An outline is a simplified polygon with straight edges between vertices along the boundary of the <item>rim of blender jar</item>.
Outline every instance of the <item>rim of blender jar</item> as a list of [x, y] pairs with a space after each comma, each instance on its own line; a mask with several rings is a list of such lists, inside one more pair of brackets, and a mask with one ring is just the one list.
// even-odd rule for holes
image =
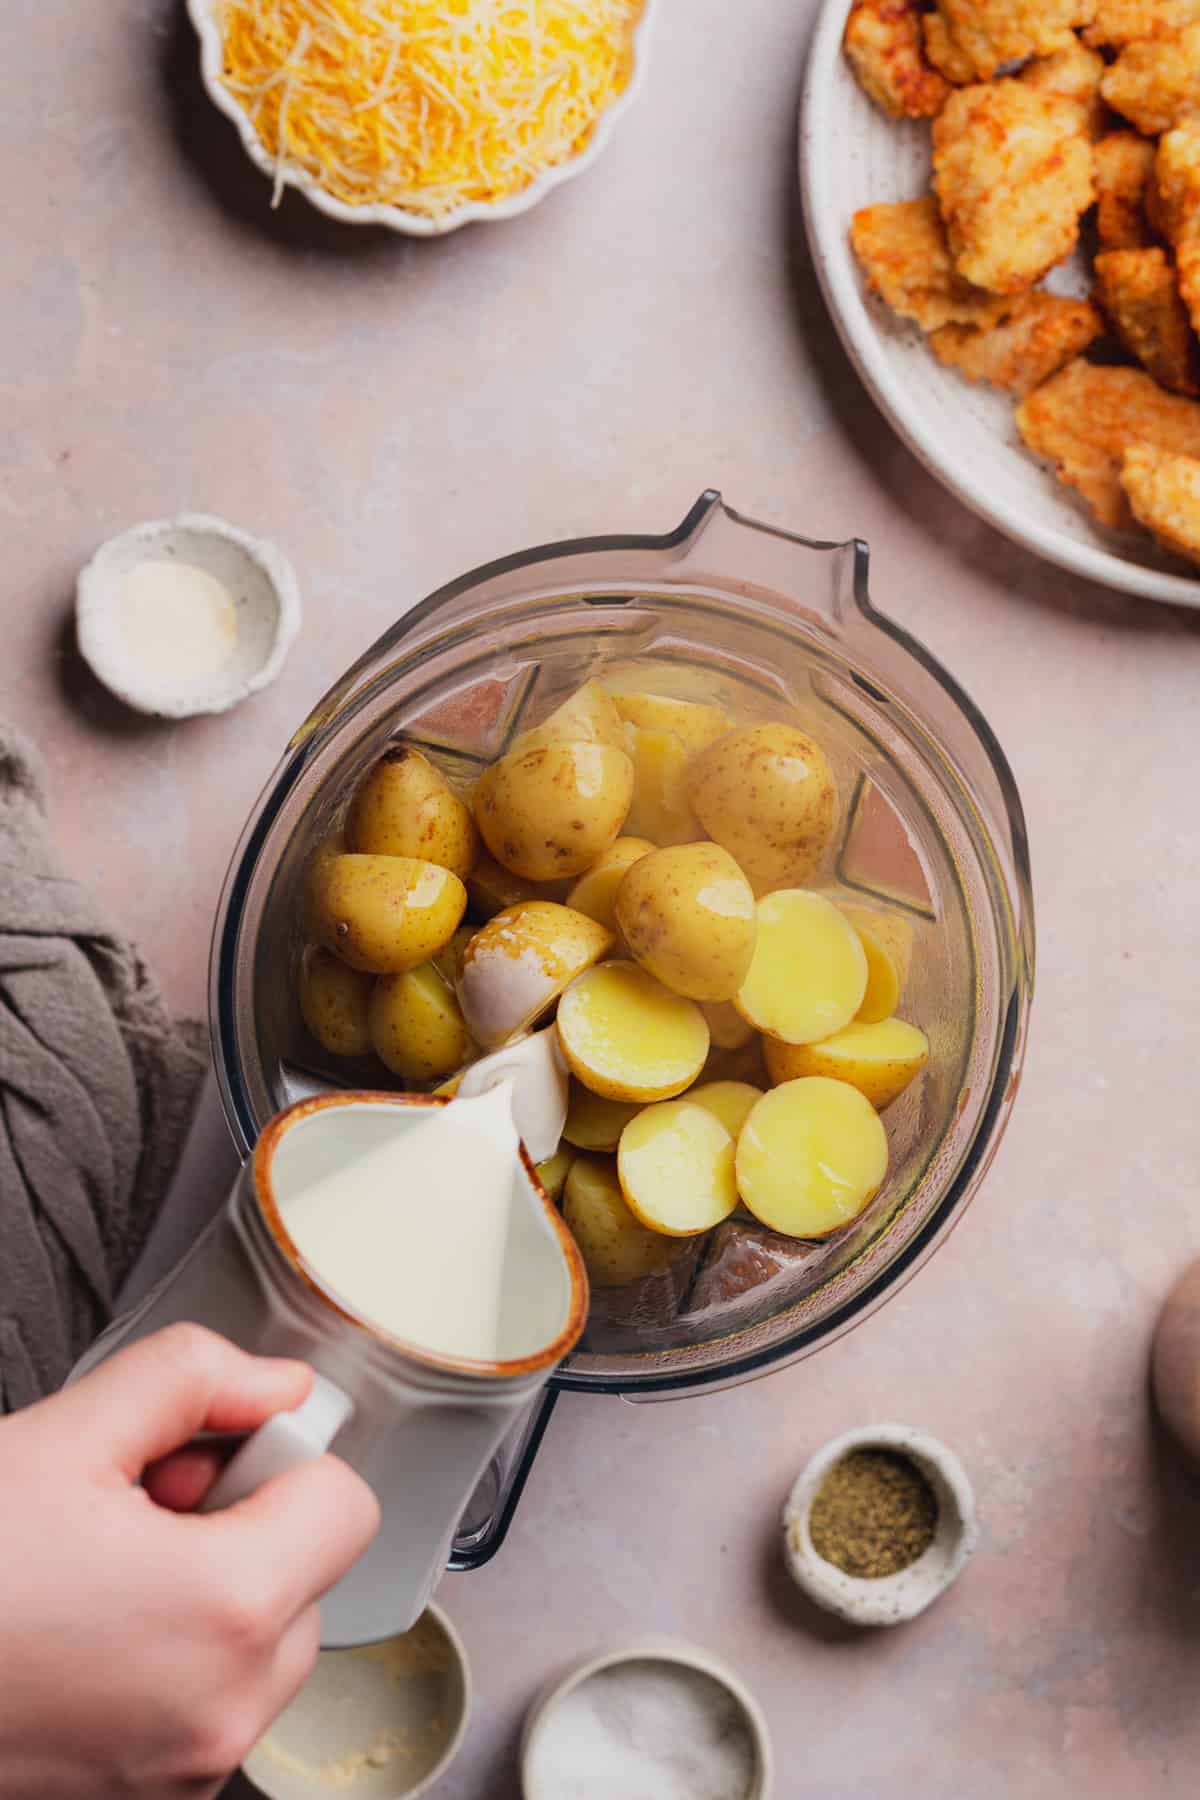
[[[1019, 1082], [1035, 969], [1032, 879], [1024, 811], [1011, 766], [990, 724], [965, 689], [919, 641], [873, 604], [869, 589], [870, 554], [865, 539], [814, 539], [752, 518], [725, 503], [719, 490], [706, 488], [676, 528], [667, 533], [602, 534], [550, 542], [479, 565], [433, 591], [384, 632], [319, 700], [292, 737], [237, 844], [218, 904], [210, 951], [210, 1033], [220, 1096], [230, 1129], [244, 1152], [253, 1143], [255, 1128], [239, 1053], [226, 1058], [225, 1047], [237, 1052], [232, 970], [245, 900], [265, 840], [289, 794], [327, 732], [342, 725], [347, 701], [357, 710], [374, 692], [375, 680], [362, 683], [363, 675], [450, 602], [491, 580], [548, 562], [606, 553], [671, 551], [699, 537], [716, 512], [752, 532], [816, 551], [852, 550], [851, 597], [863, 620], [894, 641], [942, 689], [979, 742], [996, 780], [1011, 841], [1011, 870], [997, 856], [993, 832], [979, 813], [968, 782], [933, 727], [923, 727], [991, 853], [1002, 908], [996, 918], [1009, 937], [1011, 980], [986, 1101], [947, 1189], [910, 1239], [858, 1293], [843, 1298], [824, 1318], [707, 1369], [605, 1375], [557, 1369], [549, 1379], [557, 1390], [639, 1397], [720, 1389], [775, 1370], [846, 1334], [901, 1290], [952, 1232], [995, 1155]], [[595, 585], [569, 596], [585, 604], [612, 604], [637, 598], [637, 588], [653, 588], [644, 580], [623, 596], [617, 587]], [[659, 1351], [631, 1352], [652, 1360]]]
[[517, 1144], [521, 1165], [552, 1228], [568, 1268], [570, 1295], [564, 1326], [547, 1347], [531, 1355], [509, 1359], [472, 1358], [435, 1351], [388, 1331], [356, 1308], [332, 1288], [298, 1248], [282, 1216], [275, 1189], [272, 1162], [285, 1133], [318, 1112], [334, 1107], [382, 1103], [394, 1107], [436, 1111], [449, 1104], [449, 1097], [362, 1089], [332, 1091], [297, 1101], [273, 1116], [258, 1138], [251, 1156], [251, 1187], [259, 1217], [276, 1251], [320, 1302], [384, 1348], [444, 1373], [462, 1374], [494, 1380], [523, 1379], [560, 1361], [573, 1349], [586, 1326], [590, 1295], [587, 1273], [575, 1240], [547, 1195], [524, 1143]]

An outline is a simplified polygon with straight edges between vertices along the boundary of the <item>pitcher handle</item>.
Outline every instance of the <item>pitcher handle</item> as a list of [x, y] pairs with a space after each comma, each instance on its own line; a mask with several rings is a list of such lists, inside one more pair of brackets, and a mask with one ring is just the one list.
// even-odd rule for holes
[[296, 1410], [276, 1414], [251, 1434], [227, 1464], [197, 1510], [206, 1513], [223, 1510], [245, 1499], [274, 1477], [324, 1454], [355, 1411], [352, 1402], [338, 1386], [314, 1371], [312, 1391]]

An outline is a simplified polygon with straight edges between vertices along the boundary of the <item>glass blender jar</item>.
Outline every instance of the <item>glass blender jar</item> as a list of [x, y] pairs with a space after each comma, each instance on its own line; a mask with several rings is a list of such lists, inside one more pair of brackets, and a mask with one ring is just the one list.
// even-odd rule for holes
[[419, 745], [463, 788], [522, 731], [587, 679], [726, 704], [737, 719], [793, 718], [821, 744], [839, 777], [843, 823], [820, 884], [840, 898], [905, 919], [915, 943], [904, 1009], [926, 1031], [932, 1051], [924, 1077], [887, 1111], [890, 1177], [874, 1203], [854, 1224], [818, 1246], [779, 1239], [737, 1217], [634, 1297], [596, 1294], [585, 1336], [493, 1463], [459, 1526], [451, 1566], [478, 1566], [499, 1548], [558, 1390], [575, 1390], [649, 1399], [737, 1383], [804, 1357], [866, 1317], [918, 1269], [963, 1213], [995, 1152], [1015, 1096], [1026, 1035], [1034, 962], [1033, 910], [1024, 818], [1011, 771], [984, 717], [934, 658], [870, 602], [867, 546], [805, 539], [743, 517], [709, 491], [670, 535], [594, 538], [544, 546], [494, 562], [451, 583], [405, 614], [326, 694], [294, 736], [242, 834], [218, 909], [210, 971], [211, 1021], [218, 1077], [230, 1128], [245, 1154], [282, 1107], [328, 1089], [381, 1086], [379, 1068], [327, 1058], [305, 1033], [296, 997], [305, 861], [338, 826], [357, 782], [397, 735]]

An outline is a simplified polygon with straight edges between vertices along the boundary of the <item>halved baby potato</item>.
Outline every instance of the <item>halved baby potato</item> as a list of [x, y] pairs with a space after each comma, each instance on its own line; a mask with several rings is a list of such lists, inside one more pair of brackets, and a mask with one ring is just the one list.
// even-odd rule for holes
[[911, 967], [914, 938], [913, 926], [910, 920], [899, 914], [865, 907], [837, 899], [838, 907], [860, 933], [868, 933], [886, 952], [895, 968], [898, 985], [897, 1001], [906, 986]]
[[758, 928], [753, 890], [729, 853], [713, 843], [703, 842], [658, 849], [634, 862], [619, 886], [615, 909], [617, 926], [633, 958], [674, 992], [698, 1001], [729, 1001], [739, 990], [750, 968]]
[[326, 948], [310, 945], [305, 950], [299, 971], [298, 994], [301, 1013], [306, 1027], [319, 1044], [331, 1055], [346, 1057], [368, 1055], [371, 1048], [367, 1011], [373, 982], [370, 975], [350, 967]]
[[820, 1076], [841, 1080], [861, 1092], [877, 1110], [883, 1110], [902, 1094], [929, 1059], [929, 1043], [923, 1031], [905, 1021], [893, 1018], [873, 1023], [854, 1022], [820, 1043], [789, 1045], [767, 1040], [766, 1059], [769, 1076], [775, 1085], [803, 1077]]
[[884, 1182], [888, 1163], [888, 1139], [877, 1113], [861, 1093], [846, 1083], [817, 1076], [788, 1082], [764, 1095], [748, 1116], [736, 1145], [737, 1188], [746, 1207], [769, 1229], [798, 1238], [819, 1239], [848, 1224], [864, 1210]]
[[730, 731], [690, 762], [686, 786], [688, 800], [708, 835], [732, 854], [757, 893], [799, 885], [813, 876], [832, 842], [837, 821], [837, 789], [832, 770], [820, 747], [801, 730], [783, 723], [765, 723]]
[[476, 819], [489, 852], [503, 867], [525, 879], [537, 882], [581, 875], [605, 853], [621, 833], [633, 793], [634, 769], [625, 751], [600, 743], [556, 741], [507, 755], [483, 773], [474, 792]]
[[899, 1000], [900, 988], [899, 975], [894, 961], [880, 938], [865, 924], [855, 924], [855, 928], [867, 960], [867, 986], [855, 1018], [865, 1023], [876, 1023], [891, 1017]]
[[566, 1142], [581, 1150], [596, 1152], [615, 1152], [624, 1128], [641, 1109], [641, 1103], [608, 1099], [592, 1092], [574, 1080], [571, 1085], [567, 1117], [562, 1133]]
[[322, 944], [354, 968], [378, 974], [400, 973], [426, 962], [449, 942], [463, 917], [467, 896], [462, 881], [446, 868], [415, 858], [350, 853], [321, 858], [310, 866], [308, 887], [311, 916]]
[[621, 717], [611, 695], [597, 681], [589, 680], [563, 702], [539, 725], [522, 732], [509, 747], [509, 755], [556, 742], [587, 742], [603, 744], [618, 750], [626, 749]]
[[670, 733], [677, 738], [688, 756], [696, 755], [730, 730], [731, 720], [722, 706], [647, 693], [610, 690], [617, 711], [622, 719], [641, 729]]
[[466, 948], [457, 990], [470, 1035], [486, 1049], [494, 1049], [529, 1027], [581, 973], [606, 955], [613, 943], [612, 934], [589, 917], [552, 901], [534, 900], [503, 910], [478, 930]]
[[566, 896], [566, 903], [600, 923], [610, 930], [616, 931], [615, 910], [616, 894], [627, 871], [643, 857], [654, 851], [655, 845], [647, 839], [621, 835], [588, 871], [572, 884]]
[[868, 959], [855, 929], [831, 901], [806, 889], [785, 889], [768, 895], [758, 902], [756, 944], [749, 972], [735, 1000], [739, 1011], [758, 1031], [791, 1044], [815, 1042], [839, 1031], [855, 1017], [867, 991]]
[[479, 848], [477, 832], [469, 807], [453, 790], [443, 774], [420, 751], [402, 743], [389, 749], [357, 790], [346, 821], [347, 845], [352, 852], [418, 858], [448, 869], [463, 879], [471, 868]]
[[633, 794], [625, 826], [626, 833], [649, 839], [655, 846], [667, 846], [694, 841], [704, 833], [687, 797], [685, 778], [692, 754], [674, 732], [627, 723], [625, 727], [626, 748], [634, 770]]
[[735, 1176], [735, 1140], [713, 1110], [693, 1103], [689, 1097], [646, 1107], [624, 1128], [617, 1157], [620, 1185], [631, 1210], [645, 1227], [671, 1237], [690, 1237], [711, 1228], [730, 1215], [739, 1201]]
[[473, 1049], [457, 999], [431, 961], [409, 971], [376, 979], [370, 999], [369, 1020], [372, 1047], [386, 1067], [404, 1080], [422, 1082], [436, 1081], [463, 1067]]
[[763, 1089], [750, 1083], [733, 1080], [720, 1080], [695, 1085], [686, 1092], [687, 1101], [708, 1111], [722, 1123], [736, 1141], [748, 1115], [763, 1094]]
[[703, 1067], [709, 1044], [708, 1028], [697, 1004], [671, 992], [637, 964], [616, 960], [591, 967], [568, 987], [560, 1003], [557, 1018], [560, 1040], [572, 1072], [590, 1090], [609, 1099], [649, 1103], [674, 1097], [690, 1085]]
[[566, 1178], [563, 1196], [563, 1217], [578, 1246], [592, 1284], [599, 1289], [623, 1287], [666, 1271], [685, 1246], [641, 1225], [624, 1198], [614, 1159], [582, 1155], [575, 1159]]

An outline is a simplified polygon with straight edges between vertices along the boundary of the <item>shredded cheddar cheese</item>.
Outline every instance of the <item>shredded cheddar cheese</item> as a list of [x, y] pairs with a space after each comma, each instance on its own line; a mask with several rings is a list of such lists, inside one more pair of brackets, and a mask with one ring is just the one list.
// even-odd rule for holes
[[604, 109], [626, 86], [631, 71], [632, 37], [644, 0], [223, 0], [224, 83], [246, 111], [276, 167], [275, 204], [289, 172], [301, 172], [348, 205], [388, 204], [438, 220], [468, 201], [492, 202], [521, 191], [547, 169], [583, 149]]

